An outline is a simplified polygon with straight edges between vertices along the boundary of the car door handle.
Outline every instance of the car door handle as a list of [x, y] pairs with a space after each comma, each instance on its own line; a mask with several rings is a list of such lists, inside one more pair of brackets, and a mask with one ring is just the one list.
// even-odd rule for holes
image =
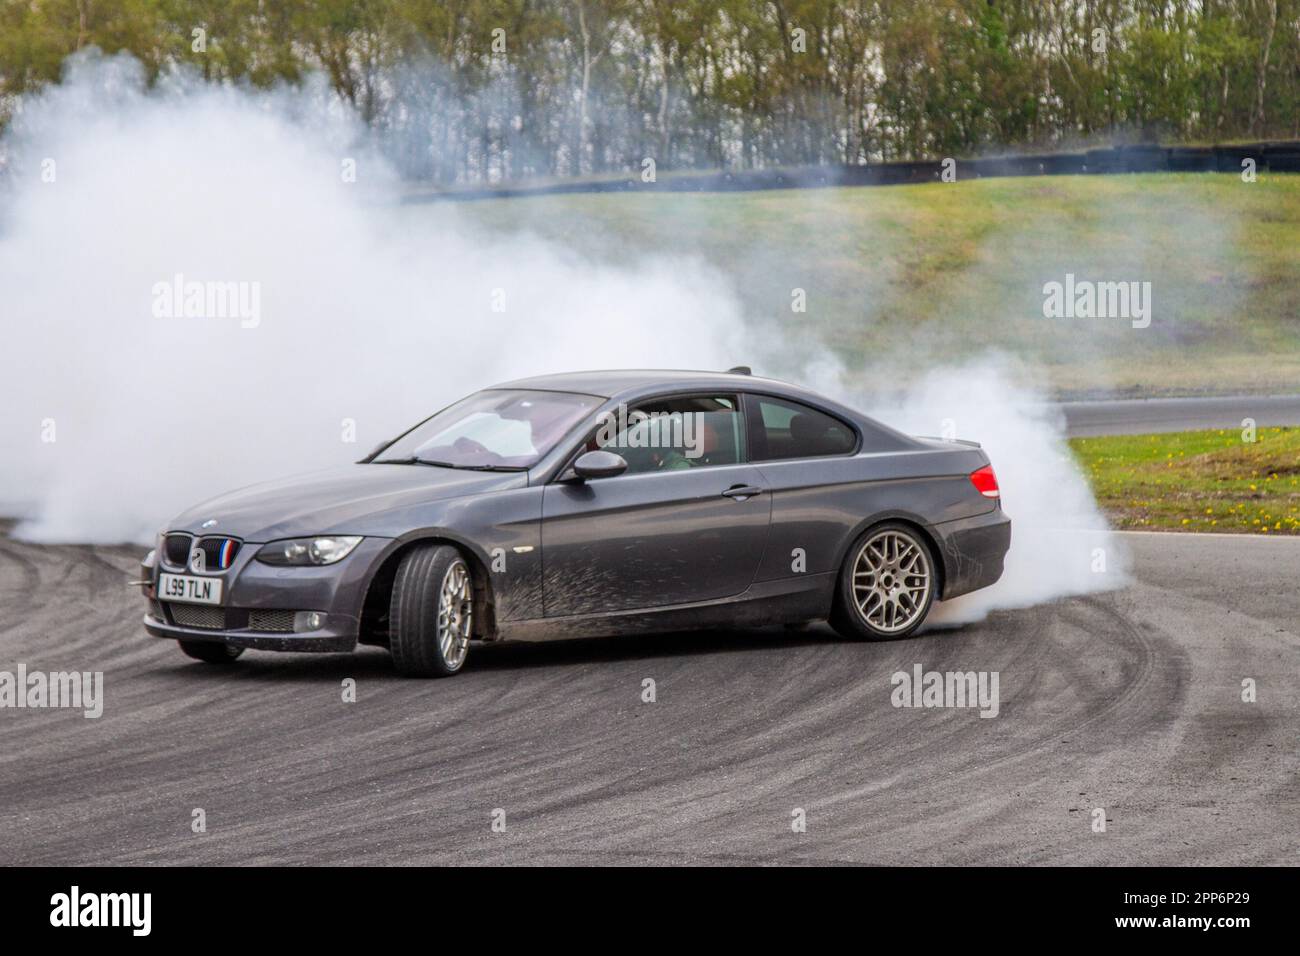
[[738, 501], [742, 501], [761, 493], [763, 489], [755, 486], [747, 485], [735, 485], [722, 492], [723, 496], [731, 498]]

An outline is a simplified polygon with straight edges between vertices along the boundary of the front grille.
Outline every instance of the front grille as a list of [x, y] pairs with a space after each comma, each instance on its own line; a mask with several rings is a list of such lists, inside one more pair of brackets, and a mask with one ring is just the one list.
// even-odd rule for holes
[[291, 610], [250, 610], [248, 620], [248, 628], [255, 631], [292, 633], [295, 612]]
[[188, 561], [192, 539], [190, 535], [181, 533], [165, 535], [163, 546], [163, 553], [164, 563], [175, 568], [186, 568]]
[[225, 608], [209, 606], [175, 603], [171, 603], [167, 606], [175, 623], [181, 626], [214, 629], [221, 629], [225, 627]]
[[225, 537], [206, 537], [199, 540], [198, 547], [203, 551], [205, 560], [205, 570], [210, 571], [222, 571], [230, 568], [239, 550], [240, 544], [236, 539]]
[[247, 609], [168, 602], [158, 604], [158, 618], [180, 626], [231, 631], [246, 630], [265, 633], [294, 633], [295, 611], [274, 609]]

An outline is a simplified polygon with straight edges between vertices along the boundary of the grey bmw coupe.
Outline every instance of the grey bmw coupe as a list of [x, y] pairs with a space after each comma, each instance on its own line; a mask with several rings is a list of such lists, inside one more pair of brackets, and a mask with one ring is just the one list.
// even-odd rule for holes
[[529, 378], [479, 391], [435, 414], [355, 464], [235, 491], [178, 515], [142, 562], [148, 634], [177, 640], [183, 653], [209, 663], [229, 663], [246, 650], [349, 651], [359, 643], [388, 647], [399, 673], [421, 676], [451, 675], [463, 668], [471, 642], [530, 641], [599, 635], [827, 620], [848, 638], [887, 639], [906, 637], [922, 625], [933, 603], [988, 586], [1000, 578], [1011, 529], [988, 456], [975, 443], [911, 437], [808, 390], [737, 369], [724, 373], [681, 371], [594, 371]]

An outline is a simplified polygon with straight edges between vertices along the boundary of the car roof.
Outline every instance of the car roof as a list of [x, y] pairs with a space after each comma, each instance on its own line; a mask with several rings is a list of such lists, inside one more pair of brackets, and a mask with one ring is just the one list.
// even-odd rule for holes
[[739, 373], [693, 370], [661, 370], [596, 370], [544, 375], [520, 379], [496, 385], [492, 389], [527, 389], [580, 393], [628, 404], [666, 391], [706, 391], [769, 394], [808, 404], [852, 422], [861, 433], [869, 432], [875, 436], [877, 449], [882, 440], [891, 448], [917, 448], [918, 440], [896, 430], [850, 407], [804, 387], [774, 379]]
[[709, 389], [758, 391], [771, 390], [814, 398], [822, 397], [796, 385], [746, 374], [696, 370], [592, 370], [544, 375], [515, 380], [493, 386], [494, 389], [529, 389], [574, 392], [607, 398], [637, 395], [662, 388]]

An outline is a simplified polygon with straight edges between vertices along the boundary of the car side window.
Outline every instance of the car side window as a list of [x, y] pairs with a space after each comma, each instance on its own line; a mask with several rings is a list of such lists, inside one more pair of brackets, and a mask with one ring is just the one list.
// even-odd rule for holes
[[602, 421], [588, 447], [612, 451], [628, 461], [627, 474], [663, 472], [738, 463], [744, 460], [744, 427], [738, 397], [734, 395], [677, 396], [649, 401], [609, 415]]
[[750, 396], [753, 420], [751, 427], [751, 460], [756, 461], [847, 455], [853, 451], [857, 443], [856, 433], [849, 425], [837, 418], [800, 403], [763, 396]]

